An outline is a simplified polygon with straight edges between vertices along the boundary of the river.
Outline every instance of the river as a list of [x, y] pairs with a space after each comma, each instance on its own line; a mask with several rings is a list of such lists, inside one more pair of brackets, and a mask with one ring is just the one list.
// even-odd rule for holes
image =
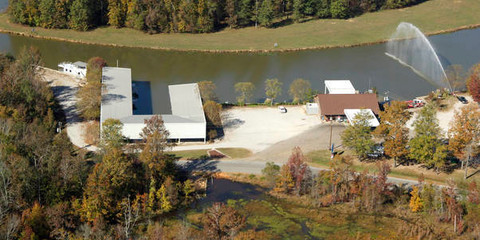
[[[394, 99], [406, 99], [421, 95], [425, 95], [436, 88], [407, 68], [385, 55], [386, 44], [380, 44], [348, 48], [337, 48], [320, 50], [278, 53], [209, 53], [169, 51], [120, 47], [111, 47], [71, 43], [51, 40], [37, 39], [0, 33], [0, 51], [9, 52], [15, 55], [25, 46], [34, 46], [39, 49], [46, 67], [55, 68], [60, 61], [85, 61], [94, 56], [104, 57], [110, 66], [117, 66], [132, 68], [133, 79], [137, 81], [149, 81], [152, 91], [153, 113], [169, 113], [170, 108], [167, 85], [211, 80], [215, 82], [220, 101], [235, 101], [234, 83], [245, 81], [252, 81], [256, 87], [253, 101], [264, 101], [264, 81], [268, 78], [278, 78], [283, 84], [283, 93], [279, 100], [283, 101], [291, 99], [288, 93], [289, 84], [296, 78], [303, 78], [310, 81], [313, 89], [324, 92], [323, 79], [350, 79], [357, 90], [364, 91], [371, 87], [376, 87], [381, 95], [388, 91], [388, 95]], [[461, 64], [467, 70], [474, 64], [480, 61], [480, 29], [473, 29], [428, 37], [446, 68], [449, 64]], [[5, 5], [6, 0], [0, 0], [0, 8]]]

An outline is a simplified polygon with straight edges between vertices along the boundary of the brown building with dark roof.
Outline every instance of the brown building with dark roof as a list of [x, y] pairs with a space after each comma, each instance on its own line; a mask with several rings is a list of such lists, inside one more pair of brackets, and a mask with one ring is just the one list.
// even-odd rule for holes
[[378, 115], [380, 111], [379, 106], [377, 99], [376, 94], [319, 94], [315, 97], [315, 101], [318, 103], [320, 116], [325, 120], [343, 119], [346, 117], [343, 109], [371, 109], [375, 115]]

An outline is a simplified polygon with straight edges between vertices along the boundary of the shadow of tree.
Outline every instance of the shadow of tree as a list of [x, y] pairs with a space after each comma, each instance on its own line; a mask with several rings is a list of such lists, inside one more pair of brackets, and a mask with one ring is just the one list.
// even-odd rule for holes
[[65, 120], [69, 123], [73, 123], [81, 121], [80, 120], [78, 116], [78, 112], [75, 105], [74, 100], [76, 98], [76, 94], [78, 90], [78, 88], [76, 87], [64, 86], [53, 86], [51, 88], [57, 102], [58, 102], [62, 109], [65, 116]]
[[246, 121], [237, 118], [233, 118], [231, 114], [227, 112], [222, 113], [222, 117], [223, 129], [234, 128], [236, 128], [244, 124], [245, 122]]
[[221, 171], [217, 168], [217, 165], [219, 161], [215, 160], [201, 159], [196, 160], [180, 161], [178, 163], [181, 167], [184, 170], [189, 172], [196, 171], [217, 172]]
[[117, 94], [104, 94], [102, 98], [102, 103], [105, 104], [109, 103], [113, 101], [118, 101], [126, 98], [125, 96]]

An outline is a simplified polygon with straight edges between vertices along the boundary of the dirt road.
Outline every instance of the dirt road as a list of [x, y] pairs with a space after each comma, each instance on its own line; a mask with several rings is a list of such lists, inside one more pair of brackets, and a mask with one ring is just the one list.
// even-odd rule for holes
[[77, 99], [76, 94], [80, 85], [84, 83], [84, 80], [75, 77], [58, 71], [46, 68], [41, 68], [43, 79], [48, 83], [54, 93], [55, 97], [62, 107], [66, 116], [67, 125], [65, 127], [68, 135], [72, 143], [78, 147], [87, 149], [91, 151], [95, 151], [96, 147], [87, 145], [83, 138], [83, 125], [86, 123], [81, 121], [76, 108], [76, 103]]

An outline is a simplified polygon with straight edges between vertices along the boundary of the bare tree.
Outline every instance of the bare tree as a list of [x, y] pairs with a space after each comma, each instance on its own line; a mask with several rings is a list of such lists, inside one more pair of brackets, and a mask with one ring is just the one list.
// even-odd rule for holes
[[138, 206], [138, 202], [134, 202], [133, 205], [129, 197], [128, 197], [122, 201], [122, 206], [124, 219], [123, 224], [123, 229], [125, 236], [126, 239], [130, 239], [130, 238], [132, 231], [135, 227], [139, 219], [140, 215], [140, 207]]
[[239, 82], [235, 84], [235, 92], [241, 93], [239, 94], [241, 95], [237, 97], [237, 100], [239, 104], [243, 105], [247, 103], [251, 97], [255, 87], [252, 82]]
[[20, 222], [20, 218], [19, 216], [15, 214], [10, 214], [5, 220], [5, 222], [0, 221], [0, 222], [4, 228], [4, 239], [8, 240], [12, 239], [16, 239], [14, 237], [18, 230], [19, 230]]
[[309, 81], [300, 78], [295, 80], [291, 83], [291, 84], [289, 88], [289, 93], [292, 98], [294, 103], [303, 103], [308, 97], [308, 95], [311, 90], [311, 85]]
[[201, 97], [204, 103], [208, 101], [216, 101], [217, 99], [217, 97], [215, 93], [216, 85], [211, 81], [202, 81], [197, 83], [200, 91]]
[[204, 230], [205, 234], [208, 239], [216, 240], [220, 240], [232, 238], [245, 226], [246, 219], [242, 216], [234, 209], [222, 203], [217, 202], [212, 205], [207, 211], [204, 216], [203, 220], [204, 226]]
[[276, 79], [267, 79], [265, 82], [265, 89], [267, 97], [271, 98], [270, 103], [272, 106], [274, 101], [278, 96], [280, 96], [282, 92], [282, 87], [283, 83], [279, 81], [279, 80], [275, 78]]

